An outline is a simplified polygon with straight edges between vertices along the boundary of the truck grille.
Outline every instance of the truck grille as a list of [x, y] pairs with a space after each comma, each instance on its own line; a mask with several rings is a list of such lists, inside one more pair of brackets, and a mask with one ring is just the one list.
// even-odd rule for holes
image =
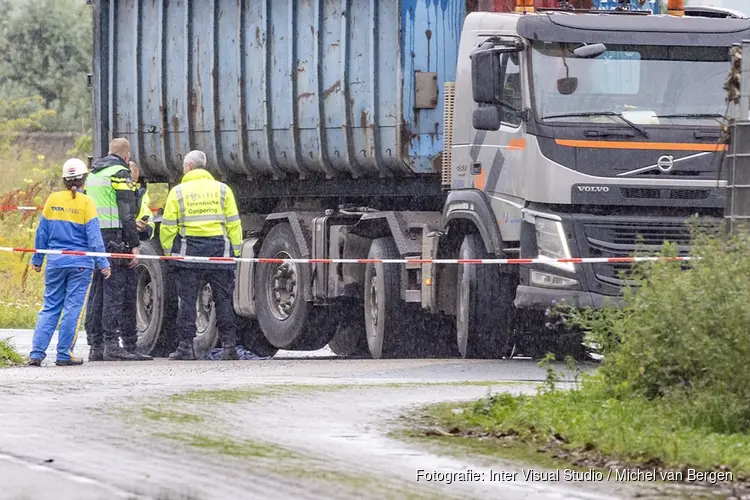
[[[642, 255], [651, 255], [659, 253], [665, 241], [670, 241], [677, 245], [679, 255], [686, 256], [690, 249], [691, 227], [689, 222], [643, 222], [634, 224], [630, 222], [584, 222], [582, 226], [586, 248], [581, 248], [582, 252], [590, 257], [630, 257], [637, 251]], [[614, 264], [593, 264], [592, 269], [597, 280], [617, 287], [632, 283], [627, 280], [632, 267], [632, 263], [618, 263]], [[716, 228], [717, 224], [709, 222], [700, 222], [698, 228], [712, 230]]]
[[649, 188], [621, 188], [621, 193], [624, 198], [637, 199], [668, 199], [691, 200], [705, 200], [709, 198], [711, 191], [699, 189], [671, 189], [665, 190]]

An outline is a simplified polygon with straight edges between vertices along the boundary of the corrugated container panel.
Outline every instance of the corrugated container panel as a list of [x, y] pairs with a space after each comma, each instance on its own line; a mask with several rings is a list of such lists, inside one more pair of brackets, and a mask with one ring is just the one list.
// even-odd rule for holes
[[409, 156], [415, 159], [414, 169], [420, 172], [439, 171], [439, 163], [432, 166], [428, 159], [436, 153], [442, 150], [442, 128], [443, 106], [442, 92], [439, 92], [435, 109], [415, 110], [415, 80], [413, 76], [416, 72], [437, 72], [440, 90], [444, 81], [455, 81], [459, 42], [465, 11], [464, 2], [448, 0], [402, 0], [403, 16], [403, 46], [402, 53], [404, 82], [403, 101], [404, 119], [408, 126], [406, 139], [409, 143]]
[[[112, 137], [129, 137], [135, 159], [149, 178], [180, 179], [182, 156], [193, 148], [207, 153], [209, 166], [217, 171], [255, 177], [382, 176], [439, 171], [439, 154], [442, 149], [443, 82], [454, 80], [459, 40], [466, 9], [466, 0], [98, 0], [95, 35], [95, 153], [104, 154]], [[417, 72], [435, 72], [438, 94], [434, 106], [417, 108], [416, 77]]]

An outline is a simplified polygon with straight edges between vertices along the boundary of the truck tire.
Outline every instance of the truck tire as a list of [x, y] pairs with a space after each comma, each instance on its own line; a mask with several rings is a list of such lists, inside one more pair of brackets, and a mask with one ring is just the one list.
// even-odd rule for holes
[[[255, 292], [258, 323], [270, 344], [279, 349], [292, 350], [317, 350], [325, 347], [334, 336], [338, 322], [338, 308], [326, 307], [316, 307], [310, 302], [304, 301], [303, 286], [309, 271], [302, 267], [308, 264], [288, 263], [259, 263], [255, 283]], [[258, 258], [279, 259], [300, 259], [301, 254], [291, 227], [287, 222], [275, 226], [264, 239]]]
[[[136, 269], [136, 321], [138, 336], [137, 346], [141, 352], [148, 353], [155, 356], [167, 355], [173, 346], [175, 334], [174, 324], [177, 313], [177, 299], [172, 280], [167, 278], [168, 270], [166, 263], [151, 259], [141, 259]], [[148, 241], [141, 244], [141, 254], [146, 255], [163, 255], [160, 245]]]
[[328, 346], [337, 356], [348, 357], [369, 357], [369, 352], [362, 304], [350, 304], [344, 311], [333, 339], [329, 342]]
[[[514, 326], [514, 307], [512, 301], [515, 289], [513, 276], [500, 273], [498, 266], [483, 264], [459, 264], [457, 282], [458, 286], [456, 316], [457, 347], [462, 358], [499, 358], [507, 355], [510, 342], [513, 336]], [[459, 259], [485, 259], [490, 258], [479, 235], [469, 234], [464, 237], [459, 253]]]
[[[412, 324], [416, 311], [411, 310], [401, 299], [400, 283], [401, 279], [401, 269], [399, 265], [379, 263], [366, 263], [364, 301], [366, 334], [369, 352], [373, 359], [383, 359], [408, 356], [414, 353], [414, 340]], [[373, 240], [367, 259], [395, 259], [399, 257], [393, 238], [381, 238]]]
[[257, 320], [248, 318], [237, 317], [237, 330], [239, 343], [248, 351], [261, 357], [272, 357], [278, 352], [277, 348], [270, 344], [261, 330]]

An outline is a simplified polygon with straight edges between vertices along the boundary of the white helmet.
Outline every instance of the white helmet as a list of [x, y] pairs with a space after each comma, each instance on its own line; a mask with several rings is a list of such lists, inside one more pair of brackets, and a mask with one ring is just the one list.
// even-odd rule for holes
[[63, 166], [62, 175], [63, 179], [74, 179], [79, 178], [83, 176], [88, 173], [88, 169], [83, 161], [77, 158], [72, 158], [67, 160]]

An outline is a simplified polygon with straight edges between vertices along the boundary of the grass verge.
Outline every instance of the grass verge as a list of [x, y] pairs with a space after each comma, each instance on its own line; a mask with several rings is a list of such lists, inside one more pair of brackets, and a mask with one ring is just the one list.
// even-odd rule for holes
[[397, 428], [389, 432], [390, 438], [417, 444], [439, 454], [446, 454], [460, 458], [470, 458], [474, 461], [483, 456], [493, 460], [498, 459], [552, 469], [563, 469], [571, 465], [568, 461], [538, 452], [538, 447], [534, 443], [511, 439], [488, 439], [479, 437], [475, 432], [468, 431], [462, 432], [453, 419], [455, 412], [464, 412], [471, 404], [464, 403], [441, 403], [427, 406], [411, 412], [403, 417]]
[[689, 406], [666, 400], [649, 400], [642, 398], [614, 399], [588, 385], [586, 390], [551, 390], [534, 395], [496, 394], [473, 403], [430, 406], [422, 412], [433, 426], [412, 432], [408, 436], [446, 443], [457, 438], [463, 448], [558, 469], [561, 463], [581, 469], [601, 469], [606, 477], [610, 470], [615, 479], [634, 469], [656, 471], [656, 480], [711, 485], [734, 483], [748, 483], [750, 479], [750, 434], [721, 434], [699, 426], [691, 426], [684, 422]]
[[[454, 411], [430, 410], [439, 425], [438, 437], [457, 436], [499, 442], [512, 442], [533, 447], [539, 455], [564, 460], [578, 467], [603, 469], [604, 477], [628, 481], [649, 479], [671, 483], [725, 487], [746, 491], [750, 485], [750, 344], [748, 334], [750, 291], [750, 232], [744, 231], [728, 236], [708, 222], [695, 221], [690, 264], [669, 259], [635, 265], [628, 276], [632, 285], [623, 290], [624, 306], [582, 310], [558, 308], [548, 312], [550, 324], [585, 332], [589, 340], [598, 345], [605, 358], [596, 373], [576, 376], [573, 391], [555, 388], [560, 377], [549, 365], [551, 354], [541, 363], [548, 366], [548, 378], [535, 395], [495, 395], [464, 406], [453, 405]], [[676, 257], [678, 248], [668, 243], [660, 256]], [[650, 478], [637, 473], [651, 471]]]
[[15, 349], [10, 339], [0, 339], [0, 368], [16, 365], [23, 363], [23, 358]]

